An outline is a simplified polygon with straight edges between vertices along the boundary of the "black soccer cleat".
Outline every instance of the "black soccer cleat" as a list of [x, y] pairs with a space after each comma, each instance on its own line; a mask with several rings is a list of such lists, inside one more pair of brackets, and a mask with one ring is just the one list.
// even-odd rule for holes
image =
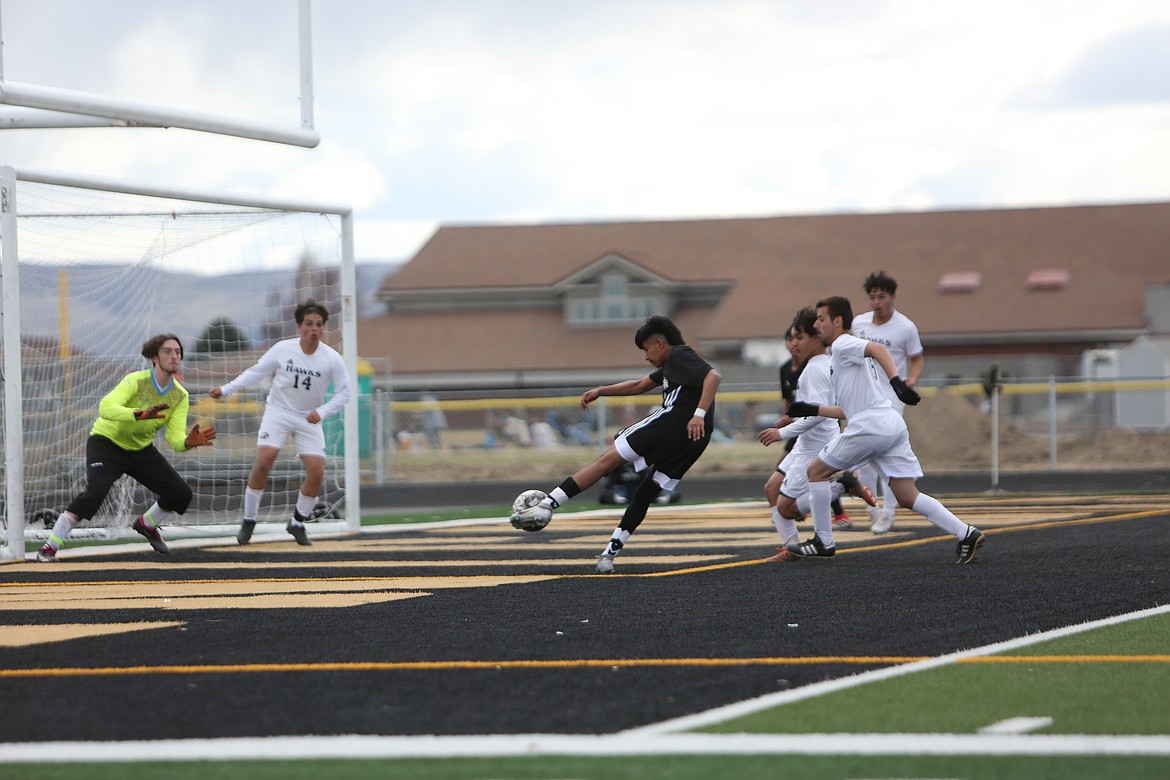
[[286, 531], [295, 539], [299, 546], [311, 546], [312, 543], [307, 533], [307, 529], [304, 524], [294, 524], [291, 520], [286, 527]]
[[836, 544], [827, 546], [814, 534], [808, 541], [794, 543], [786, 546], [787, 550], [794, 555], [801, 558], [829, 558], [835, 555], [836, 549]]
[[971, 527], [964, 539], [957, 544], [957, 564], [968, 564], [974, 562], [984, 542], [984, 535], [976, 527]]
[[256, 520], [252, 520], [244, 519], [236, 536], [237, 542], [241, 545], [245, 545], [249, 544], [256, 526]]

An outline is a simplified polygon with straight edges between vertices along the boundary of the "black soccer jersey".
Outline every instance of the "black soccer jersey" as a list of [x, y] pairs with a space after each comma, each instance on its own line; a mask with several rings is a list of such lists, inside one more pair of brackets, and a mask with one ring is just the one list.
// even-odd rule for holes
[[[685, 426], [693, 415], [701, 398], [703, 381], [712, 367], [688, 345], [673, 346], [664, 365], [650, 375], [650, 379], [661, 386], [663, 396], [662, 407], [670, 418]], [[708, 429], [712, 426], [715, 409], [714, 400], [706, 416]]]
[[714, 428], [715, 403], [713, 402], [704, 419], [704, 434], [699, 440], [691, 440], [687, 433], [687, 426], [694, 414], [702, 395], [703, 381], [712, 367], [687, 345], [673, 346], [664, 365], [649, 375], [650, 379], [662, 387], [663, 400], [661, 407], [655, 409], [644, 419], [619, 432], [619, 449], [625, 449], [637, 455], [638, 459], [633, 461], [636, 469], [640, 471], [651, 465], [672, 480], [662, 486], [673, 490], [678, 481], [697, 460], [709, 442]]

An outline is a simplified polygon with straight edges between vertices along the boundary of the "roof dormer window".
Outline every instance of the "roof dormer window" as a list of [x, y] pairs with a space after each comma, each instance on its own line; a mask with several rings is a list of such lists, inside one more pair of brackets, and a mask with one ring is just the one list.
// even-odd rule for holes
[[1047, 269], [1038, 269], [1031, 272], [1026, 279], [1025, 283], [1028, 290], [1042, 291], [1047, 290], [1063, 290], [1070, 284], [1071, 272], [1065, 268], [1049, 268]]
[[936, 286], [937, 291], [943, 293], [968, 293], [977, 291], [981, 285], [982, 273], [977, 271], [944, 272], [940, 277]]

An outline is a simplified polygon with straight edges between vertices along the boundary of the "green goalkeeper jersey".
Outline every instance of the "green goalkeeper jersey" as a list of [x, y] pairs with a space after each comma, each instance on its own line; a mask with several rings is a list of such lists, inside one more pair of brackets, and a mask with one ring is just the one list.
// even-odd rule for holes
[[[172, 449], [179, 452], [186, 450], [186, 428], [189, 402], [187, 390], [174, 378], [168, 387], [160, 388], [155, 381], [152, 368], [127, 374], [100, 402], [98, 417], [89, 434], [103, 436], [127, 451], [139, 451], [149, 446], [160, 428], [166, 427], [165, 436]], [[170, 405], [161, 418], [135, 420], [134, 410], [144, 410], [162, 403]]]

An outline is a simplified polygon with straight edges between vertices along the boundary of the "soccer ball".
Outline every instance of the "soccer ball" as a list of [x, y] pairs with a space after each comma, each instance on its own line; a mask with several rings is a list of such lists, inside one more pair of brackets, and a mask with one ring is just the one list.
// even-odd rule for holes
[[542, 506], [540, 502], [548, 496], [541, 490], [531, 489], [523, 492], [514, 500], [512, 508], [511, 523], [515, 528], [533, 532], [543, 529], [551, 521], [553, 512], [550, 508]]

